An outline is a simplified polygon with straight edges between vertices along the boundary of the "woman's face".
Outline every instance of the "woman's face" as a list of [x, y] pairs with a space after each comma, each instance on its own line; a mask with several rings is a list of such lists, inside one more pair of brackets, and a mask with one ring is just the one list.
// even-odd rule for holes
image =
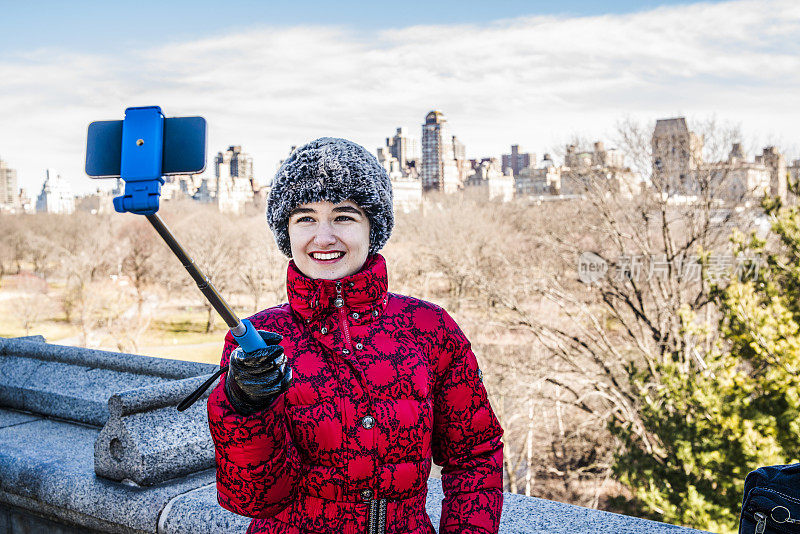
[[310, 278], [334, 280], [350, 275], [360, 270], [367, 258], [370, 243], [369, 239], [370, 227], [368, 217], [358, 205], [348, 200], [337, 204], [326, 201], [302, 204], [291, 212], [288, 225], [288, 231], [293, 259], [298, 269]]

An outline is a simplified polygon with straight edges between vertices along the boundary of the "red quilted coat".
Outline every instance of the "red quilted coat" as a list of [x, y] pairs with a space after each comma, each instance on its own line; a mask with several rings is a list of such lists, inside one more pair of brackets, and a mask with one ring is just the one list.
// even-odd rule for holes
[[[476, 360], [462, 331], [443, 309], [428, 302], [387, 292], [386, 260], [377, 254], [369, 256], [361, 271], [336, 281], [308, 279], [290, 261], [287, 279], [289, 302], [250, 317], [256, 328], [279, 333], [293, 373], [293, 384], [270, 409], [247, 417], [234, 412], [220, 383], [208, 399], [209, 422], [216, 449], [218, 501], [228, 510], [254, 518], [247, 532], [277, 534], [326, 533], [347, 534], [366, 533], [427, 534], [435, 532], [424, 509], [431, 460], [442, 466], [443, 501], [440, 533], [498, 533], [502, 499], [502, 430], [487, 400]], [[228, 333], [221, 363], [225, 366], [235, 344]]]

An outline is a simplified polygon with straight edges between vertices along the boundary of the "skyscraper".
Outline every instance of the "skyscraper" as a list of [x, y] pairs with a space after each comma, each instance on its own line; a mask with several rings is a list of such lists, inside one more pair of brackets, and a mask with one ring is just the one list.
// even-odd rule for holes
[[446, 119], [442, 112], [435, 110], [428, 113], [422, 128], [422, 161], [420, 173], [423, 191], [439, 190], [451, 194], [461, 188], [460, 172], [457, 160], [457, 150], [463, 157], [464, 147], [450, 134]]
[[770, 146], [763, 149], [762, 156], [762, 160], [764, 164], [770, 171], [770, 195], [785, 199], [787, 196], [788, 187], [787, 180], [787, 166], [785, 158], [778, 150], [776, 146]]
[[657, 120], [651, 142], [652, 146], [653, 178], [655, 187], [669, 195], [687, 195], [696, 194], [695, 174], [702, 161], [703, 138], [689, 130], [684, 116], [670, 119], [661, 119]]
[[253, 161], [250, 155], [242, 151], [241, 146], [229, 146], [225, 152], [219, 152], [215, 158], [215, 175], [218, 179], [228, 177], [243, 178], [249, 180], [253, 180]]
[[419, 158], [419, 145], [416, 139], [405, 136], [402, 128], [397, 127], [395, 137], [386, 139], [386, 144], [392, 156], [397, 159], [401, 168], [406, 168], [410, 160], [415, 160]]
[[526, 168], [533, 166], [536, 161], [536, 155], [533, 153], [524, 153], [520, 152], [519, 145], [511, 145], [511, 154], [502, 154], [502, 172], [507, 173], [506, 168], [510, 170], [509, 174], [513, 176], [519, 176], [521, 171]]
[[19, 195], [16, 170], [9, 168], [3, 160], [0, 160], [0, 207], [4, 207], [13, 208], [17, 206], [19, 202]]
[[226, 152], [219, 152], [215, 158], [215, 191], [210, 193], [215, 199], [220, 212], [244, 214], [245, 205], [253, 200], [254, 195], [253, 158], [242, 151], [241, 146], [230, 146]]

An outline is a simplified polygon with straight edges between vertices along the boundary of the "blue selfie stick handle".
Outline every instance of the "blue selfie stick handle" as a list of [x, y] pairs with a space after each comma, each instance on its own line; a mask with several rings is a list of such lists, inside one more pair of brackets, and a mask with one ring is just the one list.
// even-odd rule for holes
[[246, 352], [250, 352], [267, 347], [266, 343], [249, 320], [243, 318], [239, 323], [245, 328], [244, 333], [238, 335], [234, 331], [236, 328], [231, 329], [232, 335], [240, 347]]

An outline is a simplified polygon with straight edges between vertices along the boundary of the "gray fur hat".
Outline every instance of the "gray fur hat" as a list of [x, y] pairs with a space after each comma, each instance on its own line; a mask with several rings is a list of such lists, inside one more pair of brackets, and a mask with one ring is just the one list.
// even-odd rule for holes
[[289, 214], [299, 205], [326, 200], [335, 204], [350, 199], [364, 210], [370, 221], [370, 254], [375, 253], [382, 248], [390, 236], [394, 222], [391, 182], [387, 172], [372, 154], [360, 145], [344, 139], [323, 137], [298, 148], [284, 161], [276, 173], [268, 199], [266, 212], [267, 220], [279, 248], [286, 256], [291, 257], [291, 249], [288, 231]]

